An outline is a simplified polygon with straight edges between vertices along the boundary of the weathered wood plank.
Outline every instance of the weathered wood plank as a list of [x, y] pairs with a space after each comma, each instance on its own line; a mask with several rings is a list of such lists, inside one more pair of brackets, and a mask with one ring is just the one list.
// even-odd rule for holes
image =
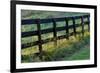
[[42, 52], [42, 47], [41, 34], [41, 30], [40, 23], [40, 19], [37, 19], [36, 21], [37, 25], [38, 35], [38, 40], [39, 52], [39, 57], [41, 61], [43, 59], [42, 54], [43, 50]]
[[[26, 43], [21, 45], [22, 50], [23, 49], [37, 45], [39, 45], [39, 41], [33, 41], [35, 42]], [[54, 41], [56, 39], [52, 38], [48, 38], [44, 40], [41, 40], [41, 44], [43, 44]], [[57, 39], [58, 40], [63, 39], [67, 37], [66, 35], [60, 35], [62, 36], [58, 36]], [[74, 32], [70, 32], [72, 33], [69, 33], [69, 37], [74, 35]], [[81, 34], [83, 32], [76, 32], [76, 34]], [[87, 31], [86, 29], [85, 31]]]
[[76, 31], [75, 22], [75, 18], [72, 18], [73, 22], [73, 31], [76, 38]]
[[55, 19], [52, 19], [53, 25], [53, 35], [55, 44], [54, 44], [56, 47], [57, 43], [57, 36], [56, 27], [56, 23]]
[[[27, 37], [31, 36], [38, 35], [38, 31], [31, 31], [27, 32], [23, 32], [21, 33], [21, 37]], [[65, 26], [63, 27], [56, 27], [56, 31], [59, 31], [65, 30], [69, 31], [67, 30], [73, 28], [73, 25], [70, 25], [66, 27]], [[45, 29], [41, 30], [41, 34], [52, 33], [53, 32], [53, 28], [48, 28], [50, 29]], [[82, 25], [78, 24], [75, 24], [75, 27], [80, 27]], [[88, 22], [84, 22], [84, 25], [88, 25], [90, 23]], [[67, 27], [68, 27], [68, 28], [67, 29]]]
[[69, 38], [69, 31], [68, 24], [68, 20], [69, 19], [65, 18], [66, 24], [65, 28], [66, 26], [66, 34], [68, 40]]
[[83, 17], [81, 17], [81, 21], [82, 29], [82, 36], [84, 36], [84, 24]]

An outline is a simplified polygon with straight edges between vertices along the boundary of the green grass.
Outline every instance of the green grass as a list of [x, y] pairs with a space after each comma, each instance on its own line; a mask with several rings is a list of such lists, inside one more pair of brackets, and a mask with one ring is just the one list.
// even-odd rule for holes
[[[65, 16], [79, 16], [79, 15], [85, 15], [90, 13], [83, 13], [82, 12], [80, 13], [80, 12], [60, 12], [60, 11], [42, 11], [42, 10], [21, 10], [21, 17], [22, 19], [31, 19], [32, 18], [32, 19], [40, 18], [40, 19], [43, 19], [43, 18], [55, 18], [55, 17], [65, 17]], [[27, 14], [26, 12], [28, 12]], [[26, 13], [26, 14], [25, 13]]]
[[90, 57], [90, 48], [89, 47], [85, 48], [85, 47], [81, 49], [83, 50], [81, 50], [78, 52], [77, 52], [68, 58], [69, 57], [65, 57], [64, 60], [83, 60], [91, 58]]
[[50, 61], [54, 61], [69, 60], [80, 60], [84, 59], [82, 60], [87, 59], [89, 59], [90, 55], [88, 54], [90, 54], [89, 49], [89, 45], [90, 41], [88, 40], [90, 40], [89, 33], [86, 34], [86, 32], [84, 37], [85, 38], [83, 38], [78, 35], [77, 35], [76, 39], [74, 36], [70, 37], [70, 39], [66, 41], [66, 39], [64, 40], [59, 40], [58, 44], [55, 48], [53, 41], [52, 43], [50, 43], [43, 45], [43, 49], [44, 53], [43, 60], [40, 60], [39, 57], [34, 54], [35, 52], [39, 52], [34, 50], [38, 50], [38, 47], [34, 47], [29, 49], [26, 49], [22, 50], [22, 62], [26, 62], [24, 63], [29, 62], [35, 62]]
[[[78, 60], [81, 60], [81, 58], [80, 57], [82, 57], [83, 59], [89, 59], [90, 55], [89, 55], [91, 53], [89, 51], [90, 48], [89, 48], [89, 36], [86, 37], [84, 39], [79, 40], [77, 39], [78, 41], [68, 41], [68, 42], [66, 46], [64, 46], [63, 45], [54, 50], [50, 53], [50, 57], [52, 61], [60, 61], [60, 60], [72, 60], [70, 58], [73, 57], [75, 54], [78, 54], [79, 56], [77, 56], [77, 58]], [[88, 48], [88, 50], [86, 50], [83, 48], [84, 47], [86, 48], [87, 45], [88, 45], [87, 49]], [[85, 54], [85, 56], [82, 57], [82, 54]], [[67, 46], [67, 45], [69, 45]], [[72, 58], [74, 60], [74, 59]], [[65, 44], [64, 45], [65, 45]], [[49, 59], [50, 60], [50, 59]], [[76, 59], [75, 60], [76, 60]]]

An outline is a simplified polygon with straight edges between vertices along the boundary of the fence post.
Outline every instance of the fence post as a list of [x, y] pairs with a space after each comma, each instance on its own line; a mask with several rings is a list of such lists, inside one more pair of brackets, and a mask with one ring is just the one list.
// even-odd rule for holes
[[90, 30], [90, 16], [86, 17], [88, 18], [88, 23], [89, 21], [88, 26], [88, 33]]
[[68, 20], [69, 19], [65, 18], [66, 26], [66, 31], [67, 39], [69, 39], [69, 31], [68, 24]]
[[76, 37], [76, 29], [75, 22], [75, 18], [73, 16], [72, 21], [73, 19], [73, 29], [75, 37]]
[[83, 17], [82, 15], [81, 19], [82, 31], [82, 36], [84, 36], [84, 24]]
[[43, 60], [42, 53], [42, 45], [41, 36], [41, 32], [40, 23], [40, 19], [36, 19], [37, 26], [38, 34], [38, 38], [39, 44], [38, 42], [39, 48], [39, 54], [40, 60]]
[[56, 23], [55, 19], [52, 19], [53, 23], [53, 32], [54, 40], [55, 44], [53, 45], [57, 46], [57, 36], [56, 27]]

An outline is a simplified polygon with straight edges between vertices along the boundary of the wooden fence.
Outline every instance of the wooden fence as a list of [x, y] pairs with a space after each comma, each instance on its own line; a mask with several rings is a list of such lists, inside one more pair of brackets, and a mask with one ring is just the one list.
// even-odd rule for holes
[[[33, 36], [37, 35], [38, 37], [38, 41], [35, 41], [30, 43], [22, 44], [21, 47], [23, 49], [37, 45], [39, 46], [39, 52], [41, 55], [42, 51], [42, 44], [44, 44], [48, 42], [54, 41], [55, 43], [55, 45], [57, 45], [57, 41], [58, 39], [62, 39], [67, 38], [68, 40], [70, 36], [75, 35], [76, 37], [76, 34], [82, 34], [84, 37], [84, 32], [86, 31], [88, 31], [84, 29], [84, 26], [87, 25], [88, 25], [88, 30], [89, 32], [90, 28], [90, 15], [83, 15], [81, 16], [66, 17], [56, 18], [40, 19], [29, 19], [21, 20], [21, 24], [24, 25], [33, 25], [31, 24], [37, 25], [37, 30], [33, 31], [25, 32], [21, 32], [21, 36], [22, 38], [27, 37]], [[49, 39], [42, 40], [41, 35], [43, 34], [47, 34], [48, 33], [53, 33], [53, 38], [49, 38]], [[53, 28], [43, 29], [42, 30], [40, 25], [43, 24], [47, 25], [46, 24], [46, 23], [53, 23]], [[56, 27], [57, 23], [58, 22], [62, 22], [63, 20], [66, 24], [66, 26], [58, 27]], [[57, 36], [57, 32], [59, 31], [63, 31], [64, 29], [66, 32], [66, 34], [65, 35]], [[76, 32], [77, 27], [81, 27], [82, 29], [82, 31], [78, 32]], [[78, 19], [81, 19], [81, 23], [78, 24], [74, 21]], [[73, 24], [71, 25], [69, 25], [68, 21], [70, 21], [71, 19]], [[69, 33], [69, 29], [73, 29], [73, 32], [71, 33]], [[87, 21], [84, 21], [85, 18], [87, 18]]]

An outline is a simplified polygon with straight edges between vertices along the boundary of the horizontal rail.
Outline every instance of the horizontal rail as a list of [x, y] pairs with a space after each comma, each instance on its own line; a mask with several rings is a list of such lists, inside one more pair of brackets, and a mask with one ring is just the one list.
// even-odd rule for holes
[[[23, 32], [21, 33], [22, 37], [26, 37], [33, 36], [38, 34], [38, 31], [30, 31], [26, 32]], [[67, 29], [65, 26], [61, 27], [56, 27], [56, 31], [60, 31], [68, 29], [73, 28], [73, 25], [69, 25]], [[51, 28], [47, 29], [41, 30], [41, 34], [52, 33], [53, 32], [53, 28]], [[75, 27], [78, 27], [82, 25], [76, 24], [75, 23]], [[90, 22], [85, 22], [84, 25], [86, 25]]]
[[[35, 46], [39, 44], [39, 41], [34, 41], [36, 42], [25, 43], [27, 44], [22, 44], [21, 47], [23, 49], [30, 47]], [[56, 39], [52, 38], [47, 38], [49, 39], [41, 40], [42, 43], [40, 44], [43, 44], [54, 41]], [[62, 39], [67, 38], [67, 35], [60, 35], [62, 36], [58, 36], [57, 39], [58, 40]], [[72, 33], [69, 33], [69, 37], [72, 36], [73, 36], [74, 32], [70, 32]], [[82, 32], [76, 32], [76, 34], [80, 34]], [[89, 30], [84, 30], [87, 31]]]

